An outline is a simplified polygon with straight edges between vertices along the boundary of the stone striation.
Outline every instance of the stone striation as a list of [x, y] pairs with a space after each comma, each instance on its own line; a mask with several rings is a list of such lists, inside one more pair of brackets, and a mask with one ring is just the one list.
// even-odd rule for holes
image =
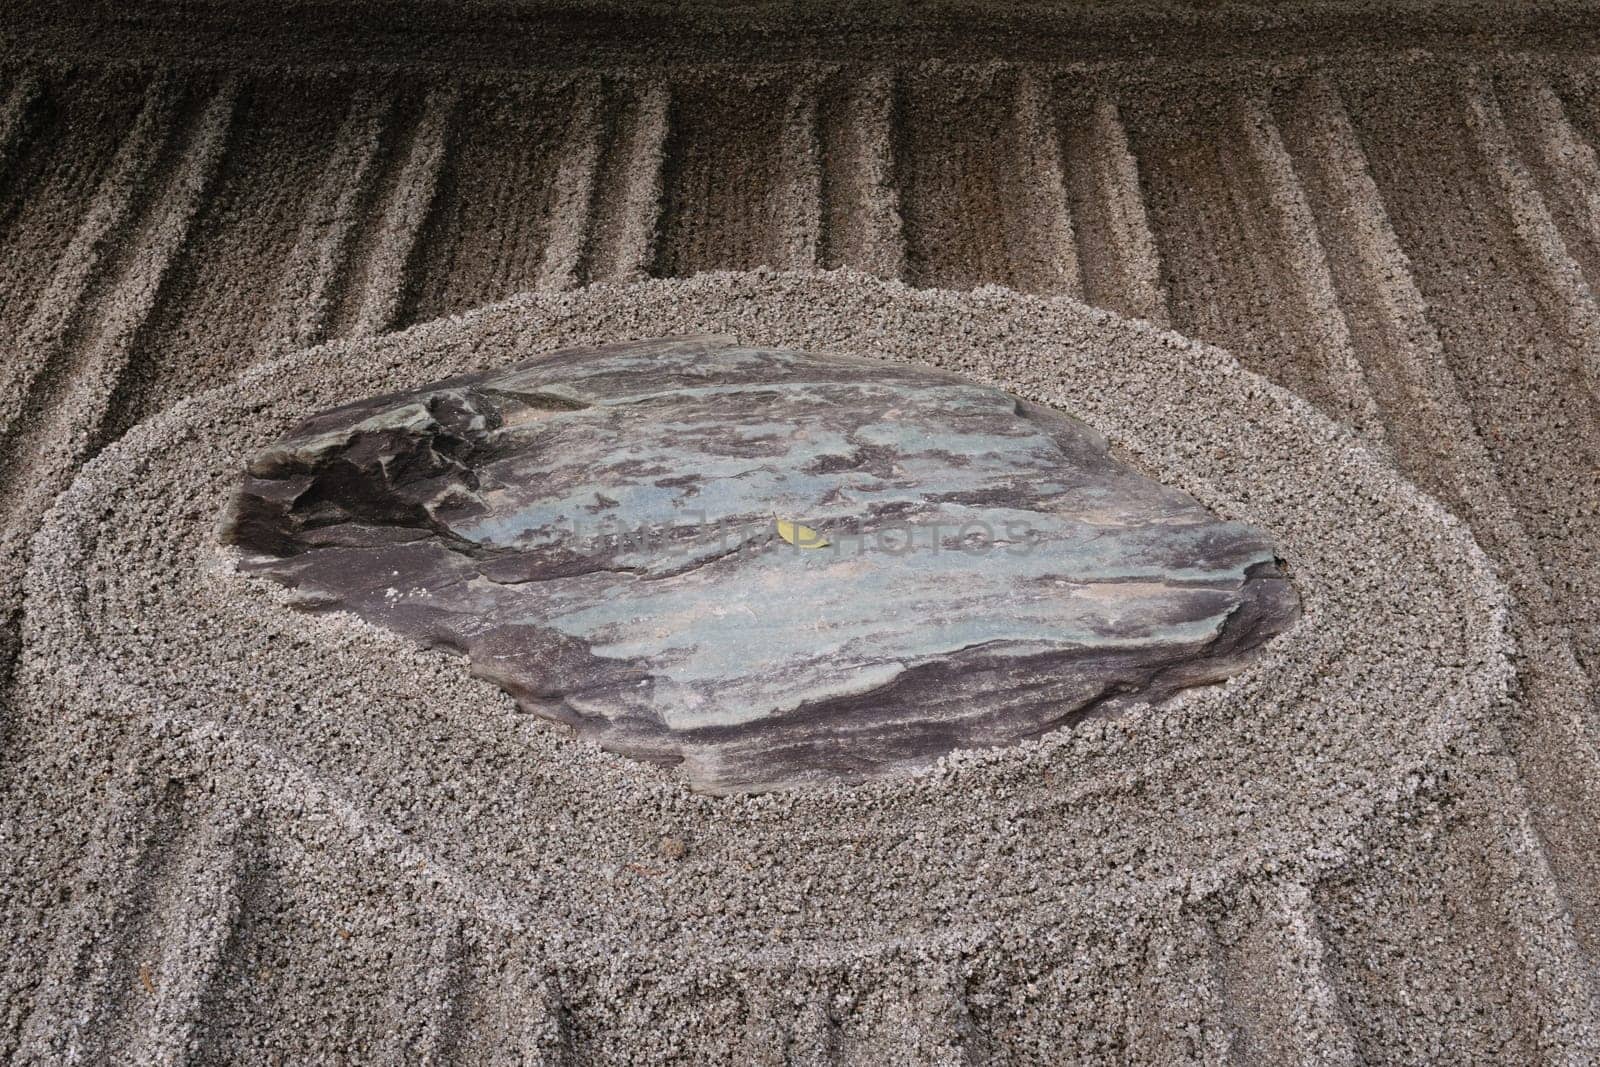
[[302, 607], [346, 610], [423, 642], [464, 652], [476, 674], [499, 683], [526, 709], [567, 724], [610, 751], [682, 767], [695, 788], [712, 792], [750, 791], [865, 777], [928, 763], [954, 748], [1004, 745], [1229, 675], [1298, 615], [1298, 599], [1262, 532], [1215, 516], [1186, 494], [1143, 477], [1082, 422], [942, 371], [850, 357], [742, 347], [722, 339], [674, 338], [571, 350], [315, 414], [255, 457], [223, 523], [223, 541], [240, 549], [240, 567], [296, 587]]

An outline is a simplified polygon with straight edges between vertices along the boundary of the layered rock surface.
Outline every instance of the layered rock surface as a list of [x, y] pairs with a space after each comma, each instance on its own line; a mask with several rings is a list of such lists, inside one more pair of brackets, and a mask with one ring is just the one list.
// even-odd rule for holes
[[1000, 745], [1227, 675], [1295, 617], [1298, 602], [1263, 532], [1218, 517], [1111, 455], [1103, 438], [1077, 420], [944, 372], [849, 357], [749, 348], [713, 339], [666, 339], [562, 352], [313, 415], [252, 460], [223, 533], [244, 551], [244, 566], [299, 588], [304, 605], [343, 608], [424, 642], [464, 650], [477, 674], [497, 680], [527, 709], [567, 723], [614, 752], [682, 765], [695, 786], [717, 792], [783, 787], [818, 778], [859, 778], [929, 761], [954, 748]]

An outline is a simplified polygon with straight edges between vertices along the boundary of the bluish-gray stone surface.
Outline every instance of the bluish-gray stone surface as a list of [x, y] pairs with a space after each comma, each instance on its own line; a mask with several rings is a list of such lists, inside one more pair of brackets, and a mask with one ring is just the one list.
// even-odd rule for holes
[[419, 640], [464, 651], [476, 673], [501, 683], [525, 709], [568, 723], [610, 750], [682, 765], [697, 788], [731, 792], [869, 775], [930, 761], [953, 748], [1004, 744], [1226, 676], [1296, 616], [1297, 599], [1262, 532], [1217, 518], [1184, 493], [1142, 476], [1081, 422], [939, 371], [844, 357], [746, 348], [712, 339], [667, 339], [550, 354], [526, 363], [340, 407], [310, 418], [251, 461], [223, 536], [242, 550], [242, 565], [299, 588], [308, 606], [344, 608]]

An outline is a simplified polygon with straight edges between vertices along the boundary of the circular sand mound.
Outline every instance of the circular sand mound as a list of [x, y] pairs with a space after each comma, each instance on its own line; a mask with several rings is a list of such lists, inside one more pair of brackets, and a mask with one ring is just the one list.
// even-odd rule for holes
[[[855, 276], [757, 273], [529, 296], [374, 341], [330, 345], [268, 365], [144, 424], [87, 469], [41, 533], [32, 577], [28, 665], [37, 693], [77, 716], [113, 718], [271, 825], [263, 847], [336, 910], [359, 892], [395, 900], [395, 913], [470, 922], [540, 962], [590, 1028], [624, 1027], [612, 1056], [647, 1038], [632, 991], [643, 981], [679, 1033], [714, 1042], [728, 1021], [705, 1009], [712, 976], [762, 969], [794, 992], [828, 969], [835, 988], [867, 985], [883, 959], [959, 962], [963, 979], [1041, 1034], [1136, 996], [1116, 969], [1126, 931], [1188, 900], [1254, 879], [1301, 883], [1361, 852], [1503, 698], [1509, 674], [1501, 586], [1460, 525], [1307, 404], [1242, 369], [1228, 354], [1079, 305], [998, 291], [920, 292]], [[743, 342], [927, 362], [1082, 416], [1152, 476], [1274, 537], [1304, 600], [1304, 618], [1240, 676], [1112, 721], [1097, 721], [1007, 750], [958, 753], [914, 775], [787, 794], [718, 798], [694, 795], [674, 773], [606, 753], [528, 714], [445, 652], [427, 651], [348, 616], [293, 612], [270, 585], [232, 572], [214, 530], [245, 458], [321, 408], [562, 347], [673, 333], [728, 333]], [[394, 884], [353, 888], [336, 868], [362, 869], [362, 855], [394, 859]], [[1033, 984], [1066, 968], [1076, 977], [1043, 994]], [[924, 1000], [886, 1011], [912, 1026]]]

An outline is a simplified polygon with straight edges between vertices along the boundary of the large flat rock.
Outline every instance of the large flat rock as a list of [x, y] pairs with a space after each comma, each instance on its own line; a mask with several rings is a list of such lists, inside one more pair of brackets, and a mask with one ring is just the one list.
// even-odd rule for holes
[[304, 606], [342, 608], [421, 641], [464, 651], [474, 672], [502, 684], [525, 709], [569, 724], [607, 749], [654, 761], [680, 762], [696, 788], [721, 792], [783, 787], [820, 779], [854, 779], [925, 763], [954, 748], [1001, 745], [1226, 677], [1297, 615], [1298, 601], [1263, 532], [1216, 517], [1186, 494], [1144, 477], [1082, 422], [944, 372], [840, 356], [744, 348], [716, 339], [664, 339], [558, 353], [319, 413], [252, 459], [222, 535], [241, 550], [241, 566], [298, 588]]

